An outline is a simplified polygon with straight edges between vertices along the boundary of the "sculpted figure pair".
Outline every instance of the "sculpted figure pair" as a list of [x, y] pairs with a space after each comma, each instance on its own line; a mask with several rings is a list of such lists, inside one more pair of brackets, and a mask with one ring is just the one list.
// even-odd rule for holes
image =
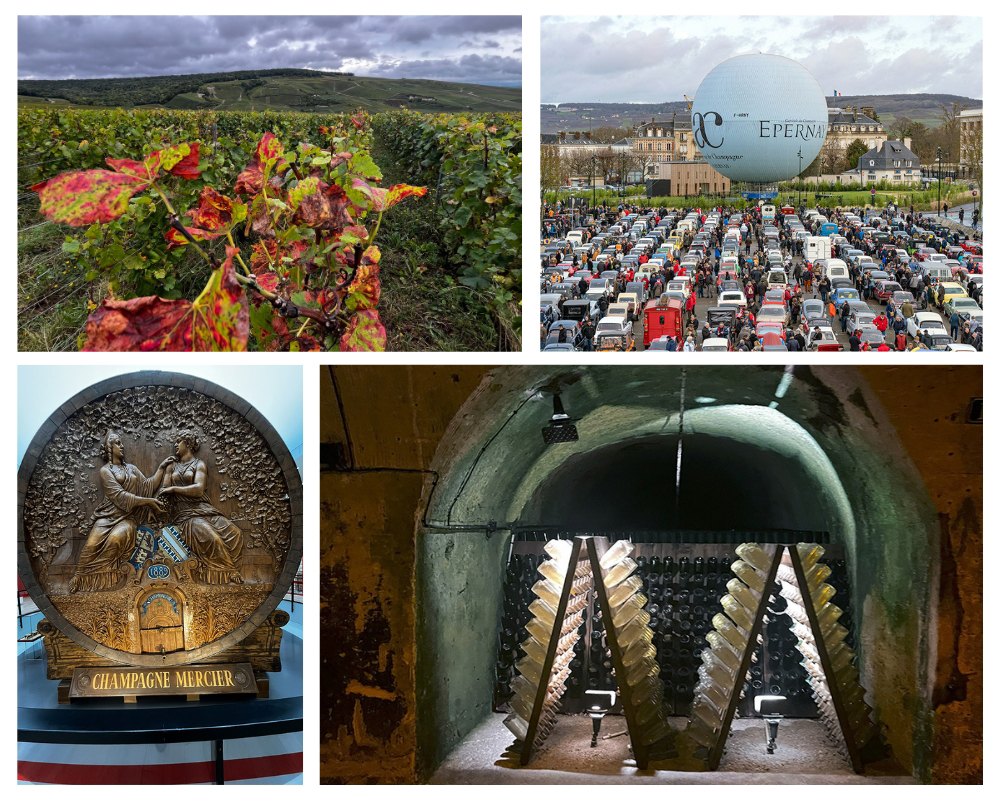
[[94, 511], [91, 528], [70, 583], [70, 591], [105, 591], [114, 588], [123, 577], [122, 568], [135, 549], [138, 526], [160, 522], [164, 518], [179, 529], [185, 543], [200, 563], [200, 579], [209, 584], [241, 583], [242, 531], [211, 504], [207, 495], [208, 470], [204, 462], [195, 456], [200, 443], [192, 431], [182, 431], [175, 437], [175, 454], [163, 460], [154, 475], [147, 478], [135, 465], [126, 462], [123, 443], [119, 434], [109, 431], [101, 445], [100, 457], [107, 463], [99, 470], [105, 499]]

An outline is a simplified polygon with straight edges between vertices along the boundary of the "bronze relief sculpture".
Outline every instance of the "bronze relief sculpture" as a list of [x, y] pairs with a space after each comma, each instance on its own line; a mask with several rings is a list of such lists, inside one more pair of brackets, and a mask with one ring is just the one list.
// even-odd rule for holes
[[297, 470], [283, 442], [266, 420], [242, 399], [207, 381], [173, 373], [147, 372], [116, 377], [90, 388], [65, 403], [36, 435], [19, 471], [19, 569], [25, 584], [50, 623], [77, 644], [95, 654], [129, 665], [182, 664], [205, 659], [236, 645], [265, 623], [291, 584], [301, 557], [301, 484]]

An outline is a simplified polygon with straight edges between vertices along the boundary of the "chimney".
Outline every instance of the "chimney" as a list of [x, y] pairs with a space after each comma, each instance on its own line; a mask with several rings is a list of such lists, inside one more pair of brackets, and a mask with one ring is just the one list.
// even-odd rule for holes
[[858, 122], [858, 110], [856, 106], [853, 110], [853, 118], [854, 122]]
[[848, 114], [849, 114], [853, 111], [853, 107], [851, 106], [843, 106], [843, 111]]
[[873, 107], [862, 107], [861, 110], [862, 113], [870, 118], [874, 119], [875, 112]]
[[655, 118], [651, 117], [651, 124], [655, 124]]
[[912, 141], [911, 137], [907, 136], [908, 137], [904, 137], [903, 142], [904, 147], [908, 149], [908, 150], [912, 150]]

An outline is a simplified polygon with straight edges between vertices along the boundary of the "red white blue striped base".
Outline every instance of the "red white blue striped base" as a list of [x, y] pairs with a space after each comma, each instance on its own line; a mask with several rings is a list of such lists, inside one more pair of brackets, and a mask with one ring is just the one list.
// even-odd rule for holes
[[[216, 781], [213, 742], [189, 742], [185, 743], [124, 745], [70, 745], [18, 743], [18, 779], [19, 783], [92, 785], [99, 784], [210, 784]], [[302, 761], [302, 733], [291, 733], [262, 737], [225, 740], [225, 783], [252, 783], [281, 784], [301, 783]]]

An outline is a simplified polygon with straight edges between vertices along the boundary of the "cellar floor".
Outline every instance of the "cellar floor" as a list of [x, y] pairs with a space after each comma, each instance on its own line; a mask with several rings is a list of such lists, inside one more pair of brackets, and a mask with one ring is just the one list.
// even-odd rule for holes
[[[431, 784], [603, 784], [607, 783], [728, 784], [915, 784], [915, 780], [893, 764], [885, 764], [881, 774], [857, 776], [826, 740], [821, 724], [814, 720], [782, 720], [776, 754], [766, 755], [762, 720], [740, 719], [733, 722], [733, 731], [718, 771], [708, 772], [678, 739], [679, 756], [673, 760], [652, 764], [657, 768], [639, 772], [630, 760], [627, 735], [604, 739], [610, 734], [626, 731], [624, 716], [605, 717], [597, 749], [589, 747], [593, 726], [587, 716], [563, 716], [528, 767], [519, 767], [515, 756], [507, 751], [514, 738], [503, 724], [504, 714], [492, 714], [457, 746], [431, 778]], [[686, 718], [670, 718], [673, 728], [684, 729]]]

